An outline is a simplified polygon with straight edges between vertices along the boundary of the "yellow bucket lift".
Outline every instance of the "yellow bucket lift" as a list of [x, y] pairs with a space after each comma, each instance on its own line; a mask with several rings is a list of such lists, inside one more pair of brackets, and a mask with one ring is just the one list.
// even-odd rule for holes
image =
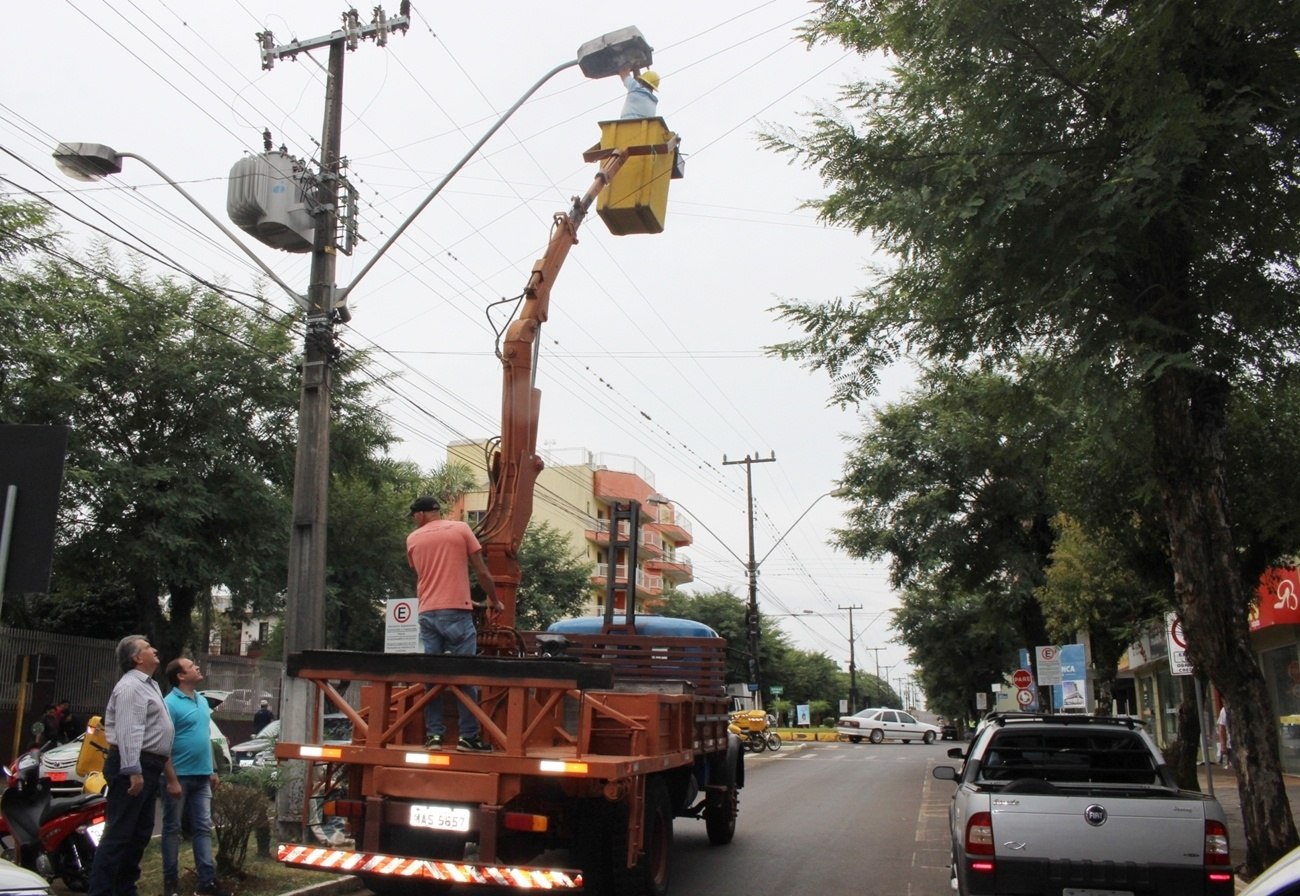
[[679, 136], [670, 131], [662, 117], [622, 120], [601, 121], [601, 142], [583, 154], [585, 162], [599, 161], [619, 150], [628, 158], [597, 199], [597, 212], [612, 234], [621, 235], [663, 232], [670, 179], [683, 177], [678, 148]]

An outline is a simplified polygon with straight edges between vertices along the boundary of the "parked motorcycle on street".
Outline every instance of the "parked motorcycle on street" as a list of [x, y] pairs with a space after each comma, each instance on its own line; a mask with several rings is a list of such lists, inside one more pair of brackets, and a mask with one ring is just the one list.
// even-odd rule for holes
[[85, 892], [95, 852], [104, 829], [106, 818], [106, 799], [100, 794], [83, 793], [72, 797], [56, 799], [51, 796], [49, 779], [40, 776], [40, 748], [33, 748], [18, 758], [12, 771], [6, 767], [7, 786], [0, 796], [0, 845], [6, 859], [39, 874], [49, 882], [60, 878], [66, 887], [75, 892]]

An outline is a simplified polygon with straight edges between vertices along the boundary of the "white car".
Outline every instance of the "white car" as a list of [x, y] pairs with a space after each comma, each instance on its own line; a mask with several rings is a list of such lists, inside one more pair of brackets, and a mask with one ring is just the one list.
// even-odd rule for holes
[[[275, 764], [274, 747], [280, 735], [281, 720], [275, 719], [255, 734], [250, 740], [234, 745], [231, 749], [235, 768], [258, 767]], [[324, 744], [338, 743], [343, 744], [351, 743], [352, 727], [350, 720], [343, 713], [325, 713], [322, 720], [324, 731]]]
[[1300, 887], [1300, 846], [1287, 854], [1254, 879], [1250, 885], [1240, 892], [1240, 896], [1286, 896], [1297, 892]]
[[[52, 796], [63, 797], [79, 794], [82, 789], [83, 779], [77, 772], [76, 767], [85, 733], [71, 741], [51, 748], [41, 754], [40, 775], [50, 779]], [[233, 767], [232, 755], [228, 740], [214, 721], [210, 719], [209, 733], [214, 747], [220, 755], [217, 772], [224, 773]], [[220, 705], [227, 691], [200, 691], [213, 710]]]
[[36, 873], [16, 865], [9, 861], [0, 858], [0, 893], [10, 896], [48, 896], [50, 889], [46, 880]]
[[853, 715], [839, 717], [836, 729], [839, 736], [846, 738], [853, 743], [859, 743], [864, 739], [877, 744], [885, 740], [901, 740], [904, 744], [916, 739], [930, 745], [941, 736], [941, 729], [937, 726], [919, 721], [905, 711], [888, 708], [866, 708]]

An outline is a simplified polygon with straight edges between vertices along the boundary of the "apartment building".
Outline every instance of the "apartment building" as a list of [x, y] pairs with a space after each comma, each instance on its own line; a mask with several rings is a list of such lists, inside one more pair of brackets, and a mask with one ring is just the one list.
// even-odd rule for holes
[[[575, 552], [593, 563], [591, 613], [602, 612], [612, 567], [616, 582], [629, 581], [627, 550], [617, 544], [630, 538], [628, 531], [613, 532], [611, 522], [614, 506], [639, 501], [641, 520], [634, 579], [639, 610], [652, 611], [664, 588], [693, 581], [692, 561], [680, 551], [693, 541], [690, 524], [672, 504], [651, 503], [650, 498], [655, 494], [653, 474], [633, 457], [592, 453], [584, 448], [540, 451], [545, 466], [537, 479], [531, 523], [547, 523], [567, 536]], [[484, 442], [462, 441], [448, 445], [447, 461], [464, 464], [480, 475], [481, 487], [465, 494], [463, 501], [464, 519], [473, 527], [486, 511], [488, 493]], [[623, 597], [617, 596], [615, 609], [622, 609]]]

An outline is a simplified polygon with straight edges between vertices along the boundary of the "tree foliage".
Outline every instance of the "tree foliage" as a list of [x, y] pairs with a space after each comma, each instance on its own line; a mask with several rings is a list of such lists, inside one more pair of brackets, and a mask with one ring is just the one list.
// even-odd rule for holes
[[808, 39], [836, 41], [859, 53], [889, 52], [890, 78], [850, 85], [844, 95], [848, 109], [813, 113], [808, 131], [771, 136], [769, 144], [797, 154], [821, 172], [830, 193], [816, 204], [825, 220], [872, 233], [895, 262], [850, 301], [783, 303], [780, 312], [806, 334], [776, 350], [829, 373], [839, 401], [857, 402], [871, 394], [882, 366], [905, 352], [926, 362], [993, 358], [1008, 367], [1031, 352], [1080, 389], [1104, 381], [1108, 395], [1134, 388], [1165, 532], [1190, 655], [1235, 706], [1249, 872], [1257, 872], [1298, 842], [1280, 779], [1277, 736], [1264, 682], [1252, 658], [1225, 471], [1228, 412], [1240, 384], [1266, 380], [1293, 363], [1300, 335], [1297, 281], [1300, 149], [1299, 7], [1262, 0], [1225, 4], [1039, 2], [824, 0], [807, 28]]
[[[40, 217], [26, 222], [36, 230], [31, 240], [14, 242], [37, 247], [20, 265], [8, 265], [0, 282], [0, 419], [10, 423], [72, 425], [60, 510], [51, 592], [5, 603], [6, 616], [27, 626], [111, 638], [139, 630], [151, 634], [167, 659], [186, 649], [207, 650], [206, 638], [192, 630], [193, 610], [210, 619], [213, 588], [228, 587], [235, 615], [277, 613], [283, 605], [299, 386], [295, 319], [257, 300], [235, 301], [211, 288], [151, 277], [100, 249], [85, 259], [59, 253], [44, 236]], [[330, 646], [372, 646], [382, 617], [375, 604], [382, 596], [398, 592], [405, 509], [417, 476], [383, 458], [393, 438], [368, 392], [375, 382], [360, 375], [366, 357], [353, 353], [339, 362], [332, 414], [332, 490], [329, 594]]]
[[517, 594], [516, 620], [519, 629], [544, 630], [555, 621], [575, 615], [591, 601], [594, 587], [591, 580], [593, 567], [573, 546], [565, 534], [546, 522], [528, 526], [521, 543], [519, 553], [521, 581]]

